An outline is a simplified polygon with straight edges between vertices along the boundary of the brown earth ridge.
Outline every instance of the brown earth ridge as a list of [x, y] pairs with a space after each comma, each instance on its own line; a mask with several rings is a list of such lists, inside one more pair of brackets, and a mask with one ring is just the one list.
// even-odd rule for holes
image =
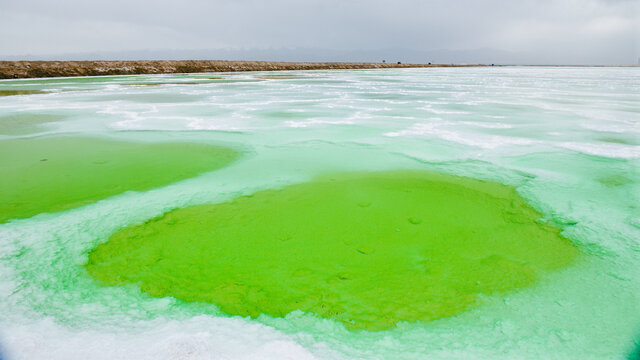
[[0, 79], [59, 77], [116, 75], [153, 74], [188, 73], [259, 71], [306, 70], [347, 69], [413, 68], [424, 67], [455, 67], [478, 66], [483, 65], [415, 64], [343, 62], [283, 62], [249, 61], [192, 60], [184, 60], [180, 61], [0, 61]]

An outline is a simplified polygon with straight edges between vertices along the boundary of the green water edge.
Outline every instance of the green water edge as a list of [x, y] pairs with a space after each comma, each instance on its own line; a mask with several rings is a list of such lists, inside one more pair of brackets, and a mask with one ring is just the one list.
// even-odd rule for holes
[[512, 187], [497, 183], [427, 171], [365, 172], [336, 174], [276, 190], [265, 190], [224, 203], [193, 206], [175, 210], [141, 224], [121, 229], [89, 253], [86, 269], [100, 284], [108, 286], [134, 284], [153, 297], [173, 297], [188, 302], [215, 303], [224, 313], [255, 318], [263, 313], [277, 318], [299, 310], [340, 322], [352, 330], [383, 330], [392, 328], [402, 321], [427, 321], [455, 315], [482, 304], [483, 297], [503, 295], [534, 284], [549, 272], [571, 265], [579, 255], [579, 250], [560, 234], [560, 229], [539, 221], [541, 217]]
[[53, 137], [10, 139], [0, 141], [0, 223], [19, 218], [28, 218], [41, 213], [60, 211], [88, 204], [127, 191], [144, 191], [165, 185], [228, 165], [239, 157], [239, 152], [229, 148], [202, 144], [174, 142], [156, 143], [140, 143], [85, 137], [63, 136]]
[[0, 89], [0, 97], [7, 96], [25, 95], [40, 94], [45, 94], [46, 92], [42, 90], [20, 90]]
[[66, 118], [64, 115], [48, 114], [34, 113], [19, 113], [1, 116], [0, 117], [0, 135], [24, 135], [33, 134], [43, 130], [47, 124], [57, 122]]

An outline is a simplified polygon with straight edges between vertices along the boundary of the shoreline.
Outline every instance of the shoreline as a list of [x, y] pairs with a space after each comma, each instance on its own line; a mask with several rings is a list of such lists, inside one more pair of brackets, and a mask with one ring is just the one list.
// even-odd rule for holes
[[61, 77], [120, 75], [159, 74], [227, 72], [264, 71], [307, 70], [354, 69], [409, 68], [450, 67], [465, 67], [488, 66], [492, 65], [417, 64], [377, 63], [355, 62], [285, 62], [251, 61], [197, 60], [182, 60], [178, 61], [164, 60], [151, 60], [149, 61], [0, 61], [0, 79], [40, 78]]

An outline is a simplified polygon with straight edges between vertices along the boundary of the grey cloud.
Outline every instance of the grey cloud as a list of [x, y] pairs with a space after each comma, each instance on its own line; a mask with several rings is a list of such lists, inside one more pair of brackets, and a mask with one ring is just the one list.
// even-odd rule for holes
[[0, 4], [0, 57], [27, 55], [91, 52], [113, 52], [141, 50], [279, 48], [331, 49], [337, 51], [369, 51], [392, 48], [405, 49], [410, 51], [496, 49], [496, 55], [508, 52], [527, 54], [531, 62], [578, 63], [633, 63], [638, 56], [638, 0], [528, 0], [516, 1], [494, 0], [477, 1], [469, 0], [401, 0], [391, 1], [371, 0], [275, 0], [269, 1], [247, 0], [225, 1], [185, 0], [179, 3], [171, 1], [117, 0], [106, 2], [74, 0], [3, 0]]

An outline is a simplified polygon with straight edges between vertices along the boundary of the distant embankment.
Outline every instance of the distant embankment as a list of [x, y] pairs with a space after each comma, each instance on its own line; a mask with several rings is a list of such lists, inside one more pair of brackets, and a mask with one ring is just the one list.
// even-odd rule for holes
[[392, 63], [350, 63], [328, 62], [323, 63], [299, 62], [232, 61], [197, 60], [189, 60], [185, 61], [0, 61], [0, 79], [29, 78], [54, 77], [83, 76], [118, 75], [214, 72], [265, 71], [294, 70], [350, 69], [399, 68], [468, 66], [464, 65], [400, 64]]

